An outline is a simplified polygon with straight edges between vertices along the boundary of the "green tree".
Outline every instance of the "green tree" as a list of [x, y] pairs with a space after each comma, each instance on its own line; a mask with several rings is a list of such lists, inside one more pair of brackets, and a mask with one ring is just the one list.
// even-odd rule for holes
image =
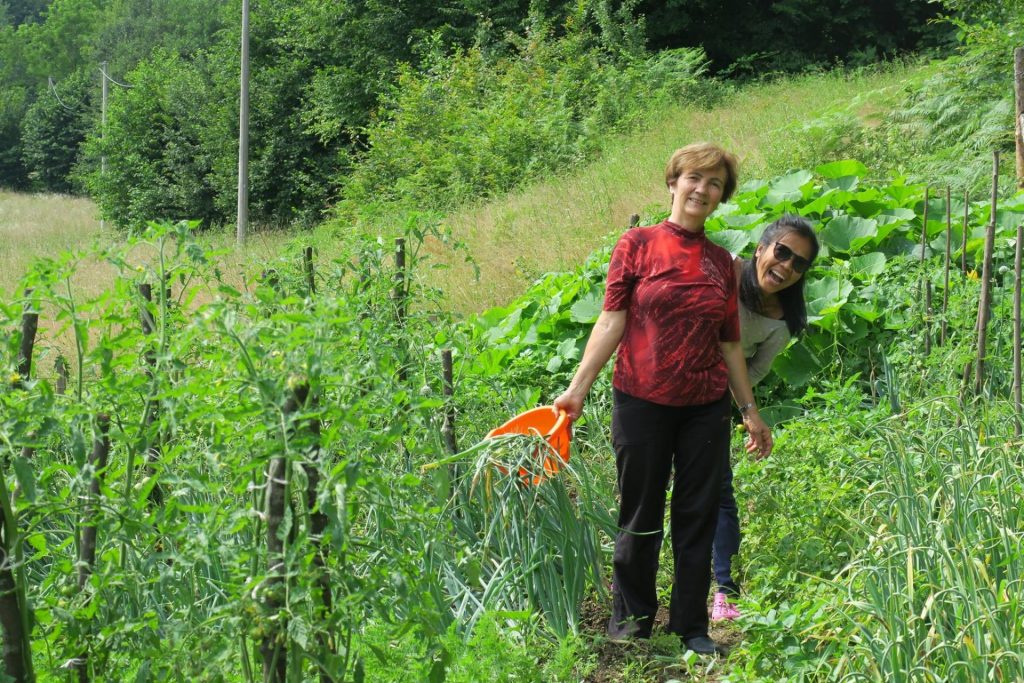
[[87, 176], [88, 187], [100, 205], [103, 215], [123, 227], [137, 227], [149, 220], [200, 219], [214, 222], [219, 218], [215, 205], [216, 189], [213, 184], [213, 155], [206, 143], [207, 117], [216, 113], [210, 106], [211, 86], [203, 70], [173, 54], [160, 50], [129, 74], [132, 89], [114, 89], [110, 96], [106, 137], [92, 137], [87, 144], [91, 168], [98, 168], [97, 158], [106, 155], [106, 173], [94, 171]]
[[83, 71], [79, 71], [40, 97], [28, 108], [22, 124], [21, 141], [22, 157], [33, 189], [67, 193], [77, 189], [71, 179], [72, 171], [78, 159], [80, 148], [95, 118], [95, 111], [91, 104], [91, 96], [95, 88], [93, 76]]

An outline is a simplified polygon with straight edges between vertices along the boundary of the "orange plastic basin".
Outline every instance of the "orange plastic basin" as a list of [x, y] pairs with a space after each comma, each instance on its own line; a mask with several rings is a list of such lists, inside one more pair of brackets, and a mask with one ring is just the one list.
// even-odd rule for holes
[[[559, 471], [562, 462], [568, 462], [571, 437], [570, 422], [565, 411], [560, 411], [556, 414], [550, 406], [542, 406], [517, 415], [500, 426], [487, 433], [486, 439], [507, 434], [531, 434], [541, 436], [547, 441], [548, 448], [546, 453], [541, 447], [534, 452], [535, 457], [542, 458], [545, 476], [550, 477]], [[529, 483], [530, 475], [525, 468], [520, 468], [519, 473], [524, 482]], [[538, 475], [532, 477], [532, 484], [539, 484], [545, 477]], [[507, 473], [507, 469], [498, 467], [503, 473]]]

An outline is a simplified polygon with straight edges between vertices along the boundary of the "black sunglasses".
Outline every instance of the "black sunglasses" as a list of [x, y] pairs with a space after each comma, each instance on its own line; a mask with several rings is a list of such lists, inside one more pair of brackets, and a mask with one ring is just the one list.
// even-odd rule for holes
[[799, 273], [805, 273], [812, 265], [811, 261], [794, 253], [788, 246], [776, 241], [774, 245], [774, 257], [781, 262], [785, 262], [792, 259], [792, 268]]

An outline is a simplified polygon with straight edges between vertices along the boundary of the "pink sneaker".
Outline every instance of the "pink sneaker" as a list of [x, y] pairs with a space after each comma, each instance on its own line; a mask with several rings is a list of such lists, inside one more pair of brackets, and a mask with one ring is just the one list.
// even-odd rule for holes
[[733, 620], [739, 618], [741, 614], [734, 604], [728, 603], [727, 594], [718, 591], [715, 595], [711, 618], [712, 621]]

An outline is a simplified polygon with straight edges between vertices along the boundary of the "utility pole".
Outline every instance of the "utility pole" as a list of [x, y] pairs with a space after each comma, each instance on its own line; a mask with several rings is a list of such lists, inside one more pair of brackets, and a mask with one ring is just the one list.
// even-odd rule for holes
[[1024, 48], [1019, 47], [1014, 50], [1015, 98], [1016, 108], [1015, 137], [1017, 184], [1019, 189], [1024, 188]]
[[[108, 87], [107, 60], [101, 63], [101, 79], [102, 83], [101, 90], [102, 95], [101, 104], [101, 139], [105, 145], [107, 117]], [[101, 177], [106, 175], [106, 158], [105, 153], [101, 155]], [[101, 216], [100, 223], [101, 233], [105, 228], [105, 221]]]
[[248, 135], [249, 113], [249, 46], [248, 42], [249, 24], [249, 0], [242, 0], [241, 56], [240, 111], [240, 119], [238, 169], [237, 241], [240, 246], [245, 243], [248, 221]]

